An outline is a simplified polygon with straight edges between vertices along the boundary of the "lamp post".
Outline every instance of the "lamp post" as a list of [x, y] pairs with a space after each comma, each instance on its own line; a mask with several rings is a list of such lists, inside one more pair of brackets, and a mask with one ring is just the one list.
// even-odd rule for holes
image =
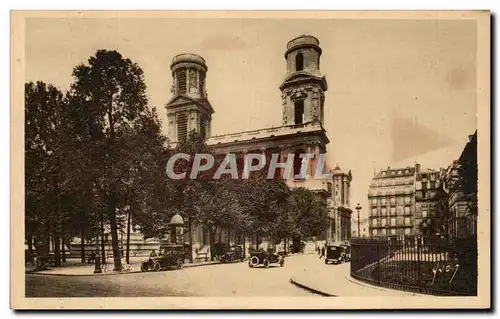
[[359, 203], [358, 203], [356, 207], [355, 208], [357, 211], [357, 216], [358, 218], [357, 223], [358, 225], [357, 229], [358, 237], [360, 237], [360, 212], [362, 208]]

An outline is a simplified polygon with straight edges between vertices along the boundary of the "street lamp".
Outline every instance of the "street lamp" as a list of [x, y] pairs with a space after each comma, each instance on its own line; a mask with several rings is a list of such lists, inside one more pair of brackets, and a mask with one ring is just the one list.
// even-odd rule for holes
[[357, 227], [358, 229], [357, 234], [358, 232], [358, 237], [360, 237], [360, 211], [362, 208], [359, 203], [358, 203], [356, 207], [355, 208], [357, 211], [358, 219], [357, 224], [358, 222], [358, 227]]

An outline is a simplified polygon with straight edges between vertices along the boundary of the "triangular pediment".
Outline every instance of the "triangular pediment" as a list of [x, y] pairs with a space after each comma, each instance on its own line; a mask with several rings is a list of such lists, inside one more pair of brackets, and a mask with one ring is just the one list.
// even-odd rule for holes
[[205, 109], [210, 114], [214, 113], [214, 111], [209, 101], [205, 99], [197, 99], [184, 95], [178, 95], [174, 97], [165, 105], [167, 109], [175, 108], [191, 104], [194, 104], [199, 106]]
[[178, 95], [174, 97], [167, 103], [167, 106], [176, 105], [181, 105], [189, 103], [196, 103], [199, 101], [197, 100], [192, 98], [184, 95]]
[[326, 79], [324, 76], [318, 76], [308, 72], [300, 72], [298, 73], [294, 73], [286, 77], [283, 83], [280, 87], [281, 89], [286, 86], [290, 84], [298, 83], [303, 82], [312, 82], [321, 83], [321, 85], [326, 92], [327, 88], [327, 84]]

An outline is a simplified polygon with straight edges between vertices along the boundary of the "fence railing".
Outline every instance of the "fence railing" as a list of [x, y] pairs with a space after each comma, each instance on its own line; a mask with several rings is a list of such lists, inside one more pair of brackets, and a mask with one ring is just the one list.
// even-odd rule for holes
[[389, 288], [428, 294], [439, 295], [458, 296], [462, 295], [471, 296], [477, 295], [477, 237], [458, 239], [448, 242], [438, 238], [416, 237], [400, 237], [398, 238], [372, 239], [363, 239], [359, 238], [351, 240], [351, 276], [357, 279], [372, 284]]

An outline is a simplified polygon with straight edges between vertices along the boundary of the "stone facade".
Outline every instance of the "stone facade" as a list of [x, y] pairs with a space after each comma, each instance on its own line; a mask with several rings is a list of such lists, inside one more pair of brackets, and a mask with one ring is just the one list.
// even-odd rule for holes
[[376, 174], [370, 183], [368, 195], [369, 203], [369, 237], [384, 237], [408, 235], [415, 235], [415, 195], [414, 197], [415, 172], [420, 169], [417, 163], [415, 167], [395, 168], [388, 167], [387, 170], [383, 170]]

